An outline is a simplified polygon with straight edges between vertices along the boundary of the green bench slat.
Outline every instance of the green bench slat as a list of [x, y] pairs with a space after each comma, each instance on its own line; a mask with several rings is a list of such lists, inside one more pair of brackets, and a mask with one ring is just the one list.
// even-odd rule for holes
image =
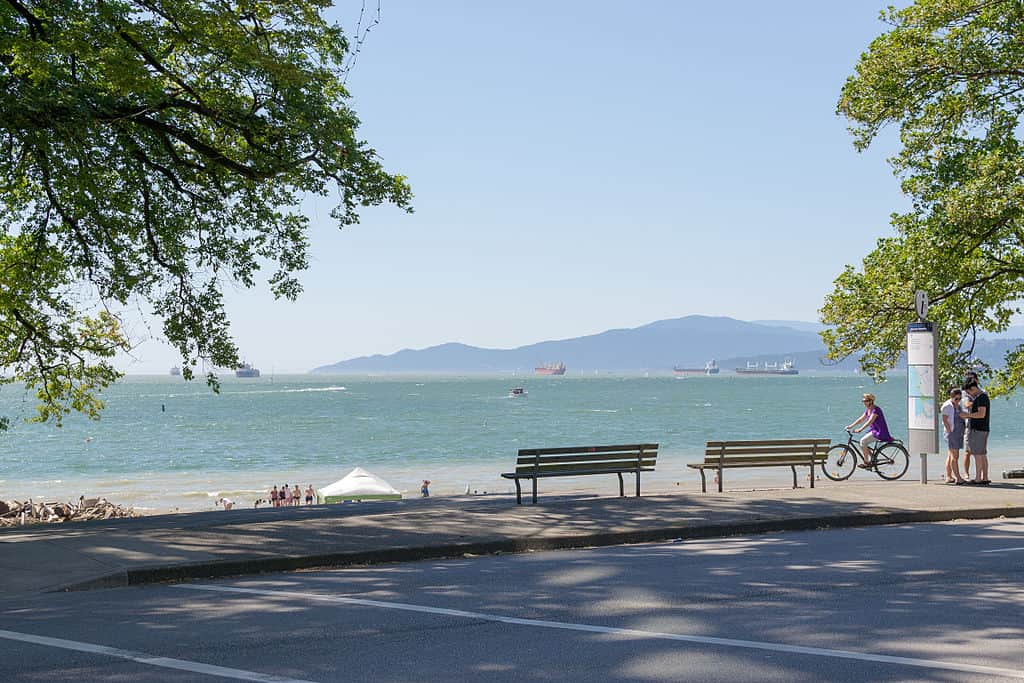
[[[610, 472], [628, 472], [636, 470], [638, 462], [635, 458], [635, 460], [612, 463], [602, 463], [591, 465], [583, 462], [548, 465], [542, 465], [538, 467], [523, 465], [516, 467], [515, 474], [521, 476], [532, 476], [535, 472], [541, 475], [552, 472], [575, 471]], [[640, 468], [654, 467], [656, 461], [652, 458], [639, 461]]]
[[760, 448], [756, 447], [741, 447], [731, 448], [727, 447], [709, 448], [705, 448], [705, 456], [717, 456], [724, 452], [725, 457], [733, 455], [784, 455], [791, 454], [796, 455], [818, 453], [824, 453], [827, 449], [827, 445], [822, 444], [814, 446], [782, 446], [764, 447]]
[[555, 448], [521, 449], [517, 452], [519, 456], [574, 454], [601, 453], [618, 452], [637, 452], [641, 450], [648, 451], [656, 451], [660, 444], [631, 444], [629, 445], [593, 446], [563, 447]]
[[[587, 462], [636, 460], [640, 454], [639, 450], [628, 454], [613, 453], [578, 454], [568, 455], [518, 456], [517, 461], [518, 465], [532, 464], [536, 462], [540, 464], [570, 462]], [[657, 454], [650, 451], [643, 451], [643, 459]]]
[[[568, 476], [598, 474], [631, 474], [638, 470], [634, 467], [631, 469], [592, 469], [562, 470], [538, 473], [539, 478], [559, 476]], [[500, 475], [507, 479], [520, 478], [533, 479], [533, 473], [504, 473]], [[655, 471], [654, 467], [641, 467], [640, 472], [650, 472]]]
[[717, 448], [723, 446], [729, 447], [734, 446], [790, 446], [820, 444], [829, 445], [832, 439], [822, 438], [815, 439], [793, 439], [749, 441], [706, 441], [706, 448], [710, 449], [714, 447]]
[[[795, 461], [775, 463], [741, 462], [727, 465], [722, 469], [738, 468], [761, 467], [786, 466], [808, 467], [809, 463], [808, 459], [800, 461]], [[718, 469], [718, 463], [691, 463], [686, 466], [695, 469]], [[820, 466], [822, 461], [816, 459], [815, 464]]]
[[[727, 467], [733, 464], [761, 463], [766, 466], [781, 465], [793, 463], [798, 464], [807, 465], [812, 458], [810, 454], [806, 454], [799, 456], [764, 456], [760, 457], [750, 456], [733, 457], [731, 458], [727, 457], [721, 462]], [[704, 460], [703, 464], [709, 465], [718, 466], [719, 462], [719, 458], [709, 457]], [[823, 461], [827, 455], [823, 452], [813, 458], [817, 462]]]

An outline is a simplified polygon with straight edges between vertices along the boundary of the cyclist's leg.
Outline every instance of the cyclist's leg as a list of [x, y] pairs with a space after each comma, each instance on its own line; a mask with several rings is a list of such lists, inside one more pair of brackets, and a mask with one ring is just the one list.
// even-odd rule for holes
[[873, 459], [873, 453], [871, 447], [872, 444], [878, 441], [877, 437], [869, 432], [862, 437], [860, 441], [862, 454], [863, 458], [863, 462], [865, 465], [869, 465]]

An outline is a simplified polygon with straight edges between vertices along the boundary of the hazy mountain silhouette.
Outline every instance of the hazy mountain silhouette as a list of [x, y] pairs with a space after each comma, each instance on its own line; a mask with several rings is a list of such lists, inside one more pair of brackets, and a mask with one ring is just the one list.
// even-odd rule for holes
[[324, 373], [381, 372], [453, 372], [528, 371], [545, 362], [564, 362], [572, 374], [581, 371], [669, 371], [677, 364], [701, 366], [710, 359], [745, 361], [769, 357], [774, 361], [800, 354], [797, 366], [810, 369], [806, 359], [811, 359], [818, 368], [826, 369], [815, 361], [824, 353], [821, 341], [816, 333], [773, 324], [757, 324], [724, 317], [688, 316], [680, 318], [658, 321], [632, 329], [616, 329], [577, 338], [543, 342], [511, 349], [488, 349], [453, 343], [416, 350], [406, 349], [390, 355], [378, 355], [355, 358], [316, 368], [311, 372]]
[[[852, 371], [858, 366], [853, 358], [836, 365], [822, 361], [825, 351], [817, 331], [823, 327], [819, 323], [796, 321], [769, 321], [747, 322], [725, 317], [694, 316], [659, 321], [631, 329], [617, 329], [570, 339], [547, 341], [511, 349], [487, 349], [456, 343], [448, 343], [418, 350], [406, 349], [393, 354], [354, 358], [314, 369], [313, 373], [420, 372], [530, 372], [539, 364], [563, 361], [571, 374], [596, 371], [637, 372], [670, 372], [675, 365], [702, 367], [709, 359], [717, 359], [723, 371], [728, 372], [749, 362], [777, 362], [791, 357], [800, 371]], [[974, 355], [998, 366], [1007, 350], [1023, 343], [1024, 339], [989, 339], [978, 342]], [[906, 367], [902, 359], [897, 368]]]

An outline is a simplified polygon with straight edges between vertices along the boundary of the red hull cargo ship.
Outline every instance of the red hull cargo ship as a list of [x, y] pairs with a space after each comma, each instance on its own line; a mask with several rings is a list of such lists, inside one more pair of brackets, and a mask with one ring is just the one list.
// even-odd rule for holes
[[566, 371], [565, 363], [559, 362], [560, 363], [548, 364], [536, 367], [534, 371], [536, 375], [564, 375]]

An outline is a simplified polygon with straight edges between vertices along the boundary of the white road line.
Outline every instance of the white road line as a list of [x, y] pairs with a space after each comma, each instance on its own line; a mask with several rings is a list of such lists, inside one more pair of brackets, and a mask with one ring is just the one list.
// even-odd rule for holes
[[314, 682], [254, 672], [153, 655], [94, 644], [9, 631], [0, 629], [0, 638], [10, 640], [82, 652], [99, 654], [158, 667], [173, 669], [227, 678], [268, 683], [312, 683]]
[[677, 634], [593, 625], [520, 618], [476, 612], [410, 604], [299, 592], [255, 589], [215, 585], [179, 584], [173, 587], [189, 590], [261, 595], [275, 597], [303, 599], [466, 618], [517, 625], [628, 636], [633, 638], [666, 640], [827, 657], [885, 663], [915, 667], [976, 673], [1019, 679], [1024, 679], [1024, 671], [1004, 668], [887, 655], [791, 645], [786, 644], [715, 637]]
[[1016, 547], [1014, 548], [1007, 548], [984, 550], [978, 552], [982, 553], [998, 553], [1020, 551], [1024, 551], [1024, 547]]

